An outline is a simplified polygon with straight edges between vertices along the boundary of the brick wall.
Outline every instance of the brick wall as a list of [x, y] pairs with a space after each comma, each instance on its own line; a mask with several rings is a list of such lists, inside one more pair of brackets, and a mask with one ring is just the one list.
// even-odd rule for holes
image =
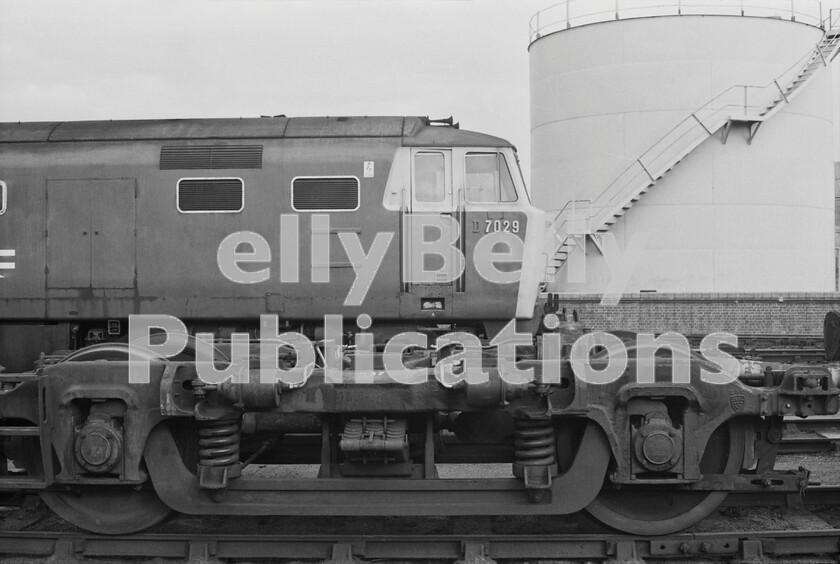
[[588, 328], [598, 330], [622, 330], [657, 333], [671, 331], [687, 334], [707, 334], [718, 330], [742, 335], [755, 334], [822, 335], [824, 315], [831, 309], [840, 311], [840, 293], [821, 294], [805, 293], [783, 294], [640, 294], [626, 295], [617, 306], [600, 306], [601, 296], [589, 295], [571, 297], [561, 296], [562, 307], [577, 310], [581, 321]]
[[[840, 311], [840, 293], [819, 294], [811, 293], [775, 294], [636, 294], [624, 296], [617, 306], [600, 306], [601, 295], [562, 297], [561, 302], [564, 307], [577, 310], [581, 320], [588, 328], [600, 330], [625, 330], [639, 332], [654, 332], [675, 331], [686, 334], [706, 334], [716, 331], [724, 331], [739, 334], [761, 334], [822, 335], [824, 314], [833, 309]], [[840, 209], [840, 163], [835, 163], [835, 204]], [[836, 246], [840, 249], [840, 219], [836, 219]]]

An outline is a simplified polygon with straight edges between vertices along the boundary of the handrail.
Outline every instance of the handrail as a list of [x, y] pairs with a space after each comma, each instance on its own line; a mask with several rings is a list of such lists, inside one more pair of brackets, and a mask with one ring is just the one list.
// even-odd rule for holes
[[581, 202], [589, 202], [589, 200], [569, 200], [564, 206], [564, 207], [559, 210], [553, 209], [555, 210], [546, 210], [546, 212], [557, 212], [554, 217], [554, 220], [550, 221], [546, 221], [546, 227], [550, 226], [555, 221], [570, 207], [574, 207], [576, 203]]
[[[626, 199], [628, 187], [637, 188], [646, 175], [651, 184], [663, 173], [668, 165], [673, 166], [673, 162], [667, 160], [657, 166], [657, 162], [669, 150], [698, 127], [702, 127], [706, 135], [689, 140], [688, 152], [710, 136], [728, 121], [737, 118], [759, 121], [767, 117], [771, 110], [761, 113], [777, 96], [781, 95], [778, 106], [789, 100], [778, 81], [788, 84], [820, 56], [820, 42], [782, 73], [764, 86], [736, 85], [728, 88], [690, 114], [664, 135], [592, 200], [571, 200], [555, 216], [551, 222], [546, 222], [546, 228], [553, 234], [546, 242], [542, 255], [546, 255], [546, 263], [562, 246], [570, 233], [561, 231], [574, 218], [567, 217], [575, 210], [577, 203], [586, 202], [590, 211], [586, 220], [591, 225], [592, 220], [599, 218], [595, 222], [598, 227], [617, 211], [614, 207]], [[750, 91], [765, 93], [769, 90], [774, 93], [770, 96], [764, 96], [761, 103], [750, 103]], [[828, 23], [833, 24], [833, 9], [828, 16]], [[602, 198], [611, 193], [608, 200], [601, 202]], [[617, 190], [613, 189], [618, 185], [622, 186]], [[554, 245], [559, 239], [561, 244]], [[592, 209], [598, 210], [592, 215]]]
[[[631, 175], [633, 169], [639, 164], [647, 175], [652, 168], [655, 175], [659, 175], [660, 169], [652, 165], [680, 140], [685, 137], [698, 122], [705, 130], [714, 132], [730, 119], [739, 118], [759, 120], [764, 118], [758, 114], [779, 94], [776, 88], [780, 80], [787, 85], [792, 81], [784, 78], [808, 65], [819, 52], [819, 43], [784, 72], [764, 86], [744, 85], [732, 86], [686, 117], [656, 142], [597, 196], [592, 200], [593, 208], [605, 208], [619, 196], [624, 195], [622, 190], [614, 194], [607, 200], [602, 202], [602, 198], [607, 194], [628, 175], [627, 182], [641, 175], [641, 171]], [[773, 93], [768, 96], [764, 95], [758, 98], [762, 102], [750, 104], [751, 92], [757, 92], [761, 95], [769, 91]], [[686, 124], [692, 125], [686, 130]], [[754, 93], [751, 98], [757, 99]], [[698, 115], [705, 116], [701, 120]]]
[[[759, 110], [771, 101], [764, 97], [763, 102], [750, 104], [750, 91], [766, 91], [775, 86], [778, 81], [796, 69], [800, 69], [806, 60], [810, 58], [816, 50], [815, 48], [810, 50], [776, 78], [764, 86], [746, 85], [736, 85], [728, 88], [716, 96], [682, 120], [658, 140], [617, 178], [592, 200], [593, 206], [600, 207], [599, 203], [602, 199], [618, 181], [638, 164], [646, 161], [650, 163], [653, 159], [648, 158], [668, 139], [679, 133], [686, 123], [700, 123], [704, 128], [709, 129], [697, 115], [703, 115], [706, 123], [726, 110], [743, 110], [743, 116], [747, 117], [751, 110]], [[684, 132], [662, 149], [669, 148], [688, 132]], [[613, 199], [611, 197], [604, 205]], [[732, 114], [727, 114], [730, 118]]]
[[831, 24], [831, 16], [825, 17], [822, 1], [816, 0], [767, 0], [759, 2], [755, 0], [721, 0], [711, 4], [708, 0], [648, 0], [649, 5], [639, 6], [639, 0], [567, 0], [553, 5], [534, 14], [529, 23], [529, 44], [548, 33], [585, 25], [609, 21], [671, 15], [722, 15], [784, 19], [825, 29], [826, 24]]
[[[569, 235], [568, 224], [574, 221], [585, 221], [584, 225], [574, 230], [577, 232], [588, 232], [590, 229], [589, 225], [585, 225], [593, 218], [590, 211], [591, 200], [571, 200], [560, 210], [555, 214], [554, 219], [550, 221], [546, 221], [546, 229], [555, 236], [551, 239], [547, 240], [543, 250], [543, 254], [548, 253], [553, 255], [562, 244], [562, 240], [560, 245], [556, 246], [552, 244], [556, 239], [557, 234], [563, 234], [561, 239], [565, 239]], [[579, 204], [585, 204], [586, 215], [583, 218], [579, 217], [574, 213]], [[562, 231], [565, 227], [566, 231]]]

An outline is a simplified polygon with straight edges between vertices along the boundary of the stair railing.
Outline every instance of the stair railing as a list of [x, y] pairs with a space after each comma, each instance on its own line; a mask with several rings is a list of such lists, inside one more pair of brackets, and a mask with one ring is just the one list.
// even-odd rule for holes
[[[691, 113], [659, 139], [592, 200], [571, 200], [557, 213], [552, 221], [546, 222], [547, 238], [543, 252], [547, 273], [550, 262], [571, 235], [597, 232], [647, 188], [652, 185], [694, 148], [713, 135], [729, 121], [762, 121], [772, 116], [776, 109], [789, 102], [781, 85], [789, 85], [820, 56], [821, 41], [782, 73], [766, 85], [736, 85], [728, 88]], [[840, 22], [840, 10], [832, 9], [824, 22], [832, 31]], [[589, 210], [586, 218], [580, 218], [581, 209]]]
[[823, 21], [821, 27], [825, 30], [834, 30], [840, 26], [840, 8], [831, 8], [827, 17]]
[[592, 206], [595, 216], [592, 221], [596, 231], [632, 199], [638, 189], [646, 179], [652, 184], [686, 154], [717, 131], [729, 121], [762, 121], [768, 117], [759, 115], [780, 93], [778, 84], [790, 84], [798, 74], [819, 53], [819, 44], [799, 59], [784, 72], [764, 86], [746, 85], [737, 85], [730, 87], [690, 114], [670, 130], [621, 173], [617, 178], [592, 200]]
[[[591, 202], [587, 200], [571, 200], [560, 210], [555, 213], [553, 220], [547, 221], [545, 226], [547, 235], [542, 254], [544, 258], [546, 271], [552, 259], [571, 236], [591, 233]], [[549, 210], [549, 213], [556, 210]]]

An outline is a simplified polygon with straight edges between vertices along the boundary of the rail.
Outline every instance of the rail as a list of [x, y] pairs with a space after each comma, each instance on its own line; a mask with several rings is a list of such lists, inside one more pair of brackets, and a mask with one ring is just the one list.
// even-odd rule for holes
[[682, 15], [721, 15], [790, 20], [825, 29], [831, 23], [830, 12], [819, 0], [764, 0], [760, 2], [753, 0], [674, 0], [666, 1], [644, 0], [568, 0], [553, 5], [536, 13], [531, 19], [529, 25], [529, 43], [554, 32], [595, 23], [648, 17]]
[[763, 556], [789, 559], [793, 557], [838, 555], [838, 529], [820, 528], [793, 530], [759, 530], [681, 533], [656, 537], [638, 537], [608, 533], [560, 534], [503, 534], [495, 533], [463, 534], [214, 534], [199, 533], [139, 534], [131, 536], [110, 536], [60, 532], [0, 532], [0, 554], [54, 562], [92, 559], [96, 561], [123, 561], [129, 558], [175, 559], [192, 563], [228, 560], [245, 561], [276, 559], [328, 563], [395, 560], [403, 562], [458, 562], [491, 564], [497, 561], [557, 560], [559, 555], [566, 561], [664, 562], [729, 559], [736, 558], [740, 561], [764, 561]]

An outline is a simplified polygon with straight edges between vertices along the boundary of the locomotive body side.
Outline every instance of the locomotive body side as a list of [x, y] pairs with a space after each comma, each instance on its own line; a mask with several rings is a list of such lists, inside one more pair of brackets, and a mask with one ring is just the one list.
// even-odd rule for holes
[[[340, 313], [351, 319], [364, 312], [393, 332], [409, 324], [459, 323], [478, 331], [483, 321], [499, 323], [533, 315], [538, 287], [532, 250], [500, 267], [530, 272], [521, 282], [498, 284], [486, 281], [476, 270], [473, 249], [482, 236], [500, 231], [513, 232], [534, 250], [542, 234], [541, 213], [530, 205], [510, 143], [495, 137], [432, 125], [419, 118], [267, 118], [250, 120], [177, 120], [173, 121], [6, 124], [0, 126], [0, 178], [6, 185], [6, 212], [0, 216], [0, 248], [14, 250], [14, 269], [0, 271], [0, 363], [12, 370], [27, 370], [37, 354], [126, 338], [126, 318], [133, 314], [167, 314], [183, 319], [190, 329], [225, 335], [235, 329], [254, 332], [258, 315], [272, 312], [292, 326], [303, 326], [312, 335], [325, 314]], [[453, 247], [465, 255], [465, 274], [452, 281], [410, 284], [402, 264], [411, 250], [403, 229], [410, 214], [454, 218], [461, 230]], [[515, 193], [505, 201], [467, 202], [465, 196], [465, 155], [501, 158]], [[362, 303], [347, 304], [357, 274], [340, 237], [356, 237], [366, 254], [380, 232], [393, 235]], [[418, 202], [414, 162], [418, 155], [445, 157], [445, 194], [436, 202]], [[244, 255], [257, 243], [267, 251], [256, 260], [238, 259], [236, 269], [265, 272], [258, 282], [240, 283], [223, 273], [220, 244], [237, 232], [250, 242], [234, 248]], [[326, 244], [315, 249], [315, 240], [326, 228]]]

